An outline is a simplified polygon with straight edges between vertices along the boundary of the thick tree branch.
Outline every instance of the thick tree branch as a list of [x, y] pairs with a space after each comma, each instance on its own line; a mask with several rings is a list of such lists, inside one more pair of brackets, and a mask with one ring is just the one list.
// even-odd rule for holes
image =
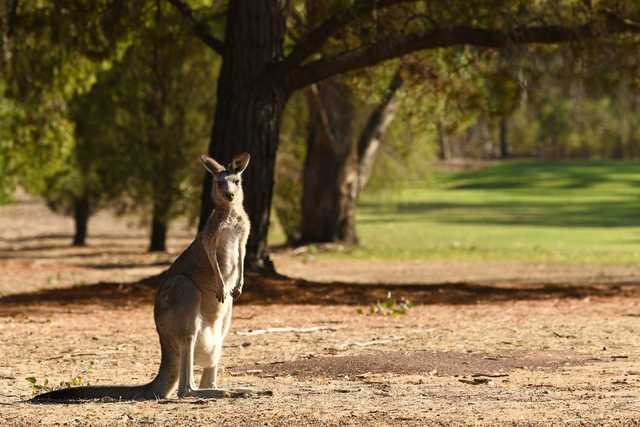
[[224, 43], [211, 34], [205, 24], [197, 20], [188, 4], [181, 0], [166, 0], [170, 3], [182, 14], [192, 27], [192, 31], [194, 35], [220, 55], [222, 55], [224, 51]]
[[577, 27], [567, 27], [551, 25], [527, 27], [521, 27], [508, 31], [486, 29], [463, 26], [435, 29], [422, 34], [390, 38], [333, 56], [313, 61], [293, 69], [288, 73], [286, 85], [289, 90], [296, 90], [335, 75], [369, 66], [416, 51], [465, 45], [489, 48], [498, 48], [516, 44], [556, 44], [596, 38], [596, 37], [627, 33], [628, 34], [640, 34], [640, 25], [617, 18], [609, 17], [606, 22], [591, 22]]
[[320, 50], [326, 41], [338, 31], [343, 28], [351, 22], [374, 10], [379, 10], [402, 3], [409, 3], [416, 2], [416, 0], [360, 0], [354, 5], [327, 19], [314, 29], [309, 32], [296, 46], [293, 50], [280, 64], [283, 70], [289, 69], [300, 64], [314, 53]]
[[360, 136], [357, 143], [357, 166], [358, 170], [357, 179], [357, 195], [361, 193], [369, 181], [381, 142], [383, 137], [394, 118], [398, 108], [399, 103], [396, 95], [404, 83], [402, 64], [397, 68], [380, 103], [378, 104], [370, 115]]

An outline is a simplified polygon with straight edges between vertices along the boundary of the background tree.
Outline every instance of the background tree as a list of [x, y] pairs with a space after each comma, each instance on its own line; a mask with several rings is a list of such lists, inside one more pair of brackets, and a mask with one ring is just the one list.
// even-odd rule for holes
[[356, 96], [350, 86], [334, 78], [311, 86], [306, 92], [310, 114], [308, 130], [306, 158], [304, 168], [301, 216], [301, 243], [334, 242], [356, 243], [355, 214], [357, 198], [369, 179], [381, 139], [393, 118], [396, 108], [395, 96], [403, 81], [399, 66], [387, 86], [378, 104], [374, 105], [364, 124], [359, 123], [357, 111], [363, 109], [362, 103], [356, 101]]
[[[4, 93], [11, 119], [2, 125], [11, 138], [2, 141], [6, 148], [0, 159], [10, 159], [9, 177], [30, 191], [44, 196], [51, 208], [74, 216], [76, 225], [74, 244], [85, 244], [88, 217], [105, 201], [117, 204], [120, 212], [137, 211], [147, 215], [151, 211], [150, 250], [165, 250], [168, 221], [193, 203], [193, 177], [200, 169], [195, 167], [197, 155], [206, 148], [206, 136], [210, 128], [209, 117], [214, 91], [210, 83], [214, 79], [217, 68], [208, 50], [193, 42], [174, 8], [162, 1], [137, 2], [135, 6], [118, 1], [105, 1], [93, 8], [82, 2], [67, 2], [27, 4], [21, 2], [14, 11], [16, 27], [11, 44], [5, 41], [10, 60], [5, 61], [7, 82], [11, 84]], [[33, 45], [34, 51], [21, 49]]]
[[63, 168], [74, 146], [73, 123], [69, 116], [69, 102], [73, 97], [89, 90], [99, 69], [109, 68], [109, 60], [117, 51], [122, 37], [127, 34], [127, 29], [135, 25], [139, 10], [138, 5], [120, 1], [85, 2], [81, 1], [29, 2], [10, 0], [1, 3], [0, 12], [0, 43], [2, 76], [0, 80], [2, 115], [1, 129], [4, 134], [0, 144], [0, 157], [3, 169], [0, 193], [11, 194], [17, 184], [33, 192], [43, 194], [46, 179]]
[[209, 84], [215, 77], [217, 67], [211, 54], [202, 44], [194, 44], [189, 34], [180, 25], [174, 9], [164, 2], [156, 1], [149, 4], [147, 25], [139, 30], [137, 36], [99, 84], [98, 99], [102, 101], [101, 112], [108, 112], [108, 127], [102, 135], [114, 141], [97, 141], [98, 144], [114, 147], [115, 152], [109, 157], [118, 159], [116, 164], [110, 163], [119, 178], [122, 195], [117, 201], [121, 212], [136, 211], [149, 214], [151, 223], [149, 251], [166, 251], [166, 237], [170, 221], [178, 214], [190, 211], [189, 205], [193, 205], [193, 179], [201, 174], [197, 158], [205, 149], [210, 128], [209, 116], [216, 90]]

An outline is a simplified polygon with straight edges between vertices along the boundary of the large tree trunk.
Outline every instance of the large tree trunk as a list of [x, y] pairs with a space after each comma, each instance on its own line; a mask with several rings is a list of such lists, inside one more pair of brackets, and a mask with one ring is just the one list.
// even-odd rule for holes
[[397, 69], [382, 100], [370, 114], [360, 135], [356, 140], [353, 127], [355, 115], [354, 98], [349, 88], [334, 81], [327, 81], [310, 88], [307, 93], [310, 112], [307, 157], [305, 162], [302, 205], [301, 243], [322, 242], [341, 242], [352, 244], [358, 241], [355, 225], [355, 218], [357, 197], [369, 180], [383, 136], [393, 119], [397, 110], [396, 94], [403, 82], [400, 68]]
[[73, 205], [74, 203], [74, 217], [75, 231], [72, 244], [74, 246], [85, 246], [86, 244], [87, 228], [90, 215], [90, 204], [88, 195], [85, 191], [81, 196], [74, 198]]
[[[289, 94], [284, 89], [283, 76], [265, 76], [268, 66], [281, 59], [285, 32], [286, 10], [280, 3], [270, 0], [237, 0], [229, 3], [222, 67], [218, 83], [216, 112], [209, 149], [209, 154], [222, 163], [227, 164], [235, 154], [245, 151], [251, 153], [251, 163], [243, 175], [245, 206], [251, 222], [252, 229], [247, 246], [246, 265], [248, 270], [267, 272], [274, 271], [267, 252], [267, 235], [269, 224], [276, 151], [278, 142], [281, 114]], [[211, 195], [212, 185], [210, 174], [206, 174], [203, 187], [201, 215], [199, 229], [203, 227], [213, 207]]]
[[306, 91], [310, 113], [309, 122], [309, 132], [307, 140], [307, 154], [304, 167], [301, 219], [301, 243], [320, 242], [335, 242], [356, 243], [357, 239], [355, 228], [355, 197], [357, 193], [357, 153], [353, 129], [353, 123], [355, 115], [353, 95], [348, 87], [332, 79], [313, 86]]

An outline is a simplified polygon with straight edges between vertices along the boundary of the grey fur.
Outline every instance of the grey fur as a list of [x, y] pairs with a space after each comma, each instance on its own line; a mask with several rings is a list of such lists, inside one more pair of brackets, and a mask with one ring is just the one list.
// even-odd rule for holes
[[[238, 298], [242, 292], [244, 281], [244, 263], [246, 243], [249, 235], [250, 223], [243, 206], [243, 196], [241, 176], [249, 161], [249, 155], [245, 152], [235, 157], [227, 169], [209, 157], [202, 156], [203, 165], [214, 175], [213, 195], [215, 208], [204, 227], [191, 244], [174, 262], [165, 274], [155, 300], [154, 317], [161, 347], [161, 363], [155, 379], [146, 385], [136, 386], [109, 386], [68, 388], [34, 396], [35, 401], [50, 400], [92, 399], [107, 397], [118, 399], [147, 399], [166, 398], [177, 389], [178, 397], [190, 397], [211, 398], [251, 394], [253, 390], [242, 390], [228, 391], [217, 388], [217, 371], [224, 339], [228, 332], [231, 321], [233, 299]], [[193, 383], [193, 364], [204, 367], [199, 389]]]

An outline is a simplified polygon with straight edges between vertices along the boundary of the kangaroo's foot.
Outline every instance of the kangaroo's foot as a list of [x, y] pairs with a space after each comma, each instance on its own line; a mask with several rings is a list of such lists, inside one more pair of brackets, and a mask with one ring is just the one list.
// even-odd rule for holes
[[222, 389], [216, 388], [209, 389], [189, 389], [182, 391], [179, 395], [180, 398], [190, 397], [203, 398], [246, 398], [260, 396], [272, 396], [273, 392], [269, 390], [258, 389], [240, 388]]

